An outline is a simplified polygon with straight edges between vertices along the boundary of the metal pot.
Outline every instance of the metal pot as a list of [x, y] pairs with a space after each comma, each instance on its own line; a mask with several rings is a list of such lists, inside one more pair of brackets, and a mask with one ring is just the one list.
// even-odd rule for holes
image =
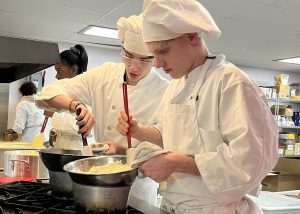
[[0, 169], [4, 169], [4, 152], [8, 151], [17, 150], [36, 150], [32, 147], [31, 143], [17, 142], [0, 142]]
[[75, 161], [69, 163], [64, 166], [64, 170], [68, 172], [73, 182], [74, 198], [76, 209], [79, 213], [87, 213], [91, 214], [102, 213], [126, 213], [128, 198], [131, 186], [137, 175], [137, 169], [132, 169], [128, 171], [108, 174], [86, 174], [78, 173], [78, 170], [85, 172], [88, 172], [92, 166], [104, 165], [110, 163], [120, 160], [125, 164], [127, 161], [126, 156], [118, 155], [107, 156], [87, 158]]
[[33, 150], [16, 150], [14, 151], [8, 151], [4, 152], [4, 174], [5, 176], [14, 177], [31, 177], [41, 179], [48, 179], [49, 177], [48, 172], [46, 168], [41, 160], [37, 151]]
[[68, 163], [80, 159], [88, 157], [86, 156], [82, 156], [81, 150], [69, 150], [57, 148], [50, 148], [46, 149], [39, 150], [40, 155], [42, 160], [46, 167], [49, 171], [50, 180], [50, 184], [52, 188], [52, 193], [54, 197], [62, 199], [69, 199], [73, 197], [73, 183], [68, 173], [63, 170], [64, 165]]
[[131, 186], [117, 187], [109, 187], [93, 186], [78, 184], [74, 182], [73, 186], [74, 190], [74, 197], [75, 205], [77, 213], [87, 214], [112, 213], [126, 213], [126, 210], [128, 202], [128, 198]]

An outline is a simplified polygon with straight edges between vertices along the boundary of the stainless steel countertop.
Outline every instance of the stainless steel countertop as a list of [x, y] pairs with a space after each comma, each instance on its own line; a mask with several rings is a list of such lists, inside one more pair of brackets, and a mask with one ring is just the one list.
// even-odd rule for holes
[[166, 214], [168, 213], [164, 211], [159, 208], [149, 204], [138, 198], [130, 195], [129, 200], [129, 206], [130, 206], [136, 209], [145, 214]]

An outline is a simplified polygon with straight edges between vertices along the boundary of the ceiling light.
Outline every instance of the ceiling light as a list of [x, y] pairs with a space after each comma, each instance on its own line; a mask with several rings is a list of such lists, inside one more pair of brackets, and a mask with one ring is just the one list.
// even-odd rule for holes
[[102, 37], [116, 39], [118, 39], [118, 30], [110, 28], [107, 28], [95, 26], [89, 26], [79, 32], [80, 34], [89, 35], [97, 36]]
[[291, 58], [282, 59], [274, 60], [276, 61], [283, 62], [293, 64], [300, 64], [300, 57], [295, 57]]

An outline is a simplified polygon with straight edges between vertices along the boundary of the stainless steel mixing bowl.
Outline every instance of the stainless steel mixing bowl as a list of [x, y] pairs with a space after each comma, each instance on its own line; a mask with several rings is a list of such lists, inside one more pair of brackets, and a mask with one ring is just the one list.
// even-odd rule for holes
[[120, 155], [114, 155], [112, 156], [106, 156], [86, 158], [74, 161], [69, 163], [64, 166], [64, 170], [68, 172], [73, 181], [79, 184], [97, 186], [107, 187], [120, 186], [118, 187], [125, 186], [130, 186], [135, 179], [138, 173], [138, 169], [130, 169], [132, 170], [117, 173], [105, 174], [83, 174], [78, 172], [79, 170], [85, 172], [89, 172], [92, 166], [98, 166], [103, 165], [121, 160], [123, 163], [127, 163], [127, 159], [126, 156]]

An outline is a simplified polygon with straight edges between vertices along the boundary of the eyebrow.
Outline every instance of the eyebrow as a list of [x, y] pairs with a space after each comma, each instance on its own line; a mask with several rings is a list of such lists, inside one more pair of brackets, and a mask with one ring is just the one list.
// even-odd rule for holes
[[[146, 59], [152, 59], [155, 57], [153, 56], [149, 56], [145, 57], [138, 57], [138, 58], [143, 60]], [[133, 55], [127, 51], [123, 46], [122, 48], [126, 54], [131, 55], [129, 56], [133, 57]]]

